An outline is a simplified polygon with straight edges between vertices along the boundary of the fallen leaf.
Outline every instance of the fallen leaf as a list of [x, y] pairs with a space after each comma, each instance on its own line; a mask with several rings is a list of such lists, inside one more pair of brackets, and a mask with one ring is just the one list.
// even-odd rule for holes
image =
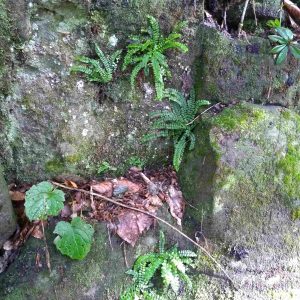
[[96, 192], [109, 198], [111, 198], [113, 194], [113, 183], [110, 181], [103, 181], [105, 182], [98, 183], [91, 186], [92, 190]]
[[166, 201], [168, 204], [170, 208], [170, 212], [173, 217], [177, 220], [177, 223], [180, 227], [181, 225], [181, 221], [183, 216], [185, 205], [184, 200], [182, 194], [182, 192], [175, 189], [173, 185], [171, 185], [168, 190], [168, 197], [166, 197]]
[[78, 188], [77, 184], [73, 181], [71, 180], [65, 180], [64, 183], [66, 186], [73, 188]]
[[9, 192], [11, 200], [14, 201], [24, 201], [25, 199], [25, 193], [24, 193], [17, 191], [11, 191]]
[[153, 218], [145, 214], [133, 211], [123, 210], [118, 217], [118, 221], [117, 228], [116, 232], [120, 237], [131, 245], [134, 246], [138, 239], [144, 231], [149, 229], [152, 224], [153, 224], [154, 220]]
[[61, 212], [60, 214], [62, 218], [66, 218], [70, 217], [72, 213], [71, 209], [69, 205], [64, 205], [64, 207]]
[[36, 254], [35, 263], [38, 268], [42, 268], [41, 258], [40, 253], [38, 253]]
[[31, 237], [32, 236], [38, 239], [43, 239], [44, 236], [43, 233], [40, 222], [39, 224], [37, 224], [34, 228], [31, 233]]
[[298, 25], [300, 25], [300, 8], [295, 4], [292, 1], [288, 0], [284, 0], [283, 3], [283, 7], [284, 9], [295, 22]]

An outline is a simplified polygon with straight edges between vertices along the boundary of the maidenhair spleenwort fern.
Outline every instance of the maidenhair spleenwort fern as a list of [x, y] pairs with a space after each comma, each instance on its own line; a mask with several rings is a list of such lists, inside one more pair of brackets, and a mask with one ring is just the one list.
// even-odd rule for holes
[[197, 254], [189, 250], [185, 250], [181, 251], [175, 246], [168, 250], [165, 250], [165, 238], [163, 232], [160, 232], [159, 253], [154, 252], [148, 253], [139, 257], [135, 262], [132, 270], [127, 271], [128, 274], [133, 276], [133, 285], [123, 293], [120, 298], [122, 300], [137, 300], [141, 299], [154, 300], [163, 299], [158, 292], [153, 289], [154, 285], [154, 279], [158, 280], [159, 278], [162, 280], [163, 292], [165, 292], [170, 288], [176, 294], [178, 294], [181, 284], [185, 283], [189, 289], [192, 284], [190, 279], [186, 273], [187, 267], [192, 265], [192, 258], [196, 258]]
[[127, 46], [127, 53], [124, 59], [123, 67], [123, 71], [130, 65], [134, 66], [131, 73], [131, 85], [134, 89], [136, 78], [140, 71], [144, 70], [145, 75], [149, 76], [149, 69], [151, 68], [153, 72], [156, 93], [156, 97], [159, 101], [163, 98], [164, 84], [164, 78], [170, 75], [169, 67], [165, 53], [168, 49], [178, 49], [183, 52], [187, 52], [188, 48], [185, 44], [178, 42], [182, 35], [178, 32], [185, 26], [184, 22], [179, 23], [168, 37], [164, 37], [161, 33], [158, 21], [153, 16], [148, 16], [148, 28], [145, 32], [145, 35], [137, 36], [133, 37], [133, 43]]
[[116, 70], [119, 59], [122, 51], [120, 50], [115, 51], [112, 55], [105, 55], [99, 47], [95, 43], [95, 51], [99, 59], [95, 59], [84, 56], [80, 56], [75, 59], [82, 64], [76, 65], [71, 68], [71, 71], [85, 74], [88, 80], [92, 82], [107, 83], [113, 79], [113, 75]]
[[171, 137], [174, 143], [173, 165], [176, 171], [178, 171], [185, 151], [188, 145], [188, 150], [193, 150], [195, 145], [195, 136], [193, 131], [197, 123], [195, 119], [201, 107], [211, 104], [206, 100], [196, 100], [194, 90], [191, 91], [189, 99], [187, 101], [183, 94], [176, 90], [172, 89], [167, 89], [163, 95], [171, 101], [171, 109], [166, 109], [162, 111], [157, 111], [151, 114], [151, 117], [156, 119], [151, 126], [153, 133], [147, 134], [144, 138], [144, 142], [163, 137]]

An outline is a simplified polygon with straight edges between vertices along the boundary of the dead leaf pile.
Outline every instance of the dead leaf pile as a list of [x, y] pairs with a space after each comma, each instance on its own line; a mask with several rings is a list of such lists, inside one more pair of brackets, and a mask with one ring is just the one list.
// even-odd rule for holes
[[[102, 180], [104, 181], [78, 182], [67, 180], [60, 180], [64, 185], [70, 188], [81, 189], [99, 194], [137, 209], [156, 215], [157, 212], [164, 204], [169, 206], [170, 214], [175, 218], [178, 225], [181, 225], [181, 221], [184, 213], [184, 200], [178, 186], [176, 174], [172, 168], [165, 169], [143, 173], [138, 168], [133, 168], [128, 171], [125, 177]], [[134, 246], [140, 236], [154, 224], [155, 220], [154, 218], [143, 213], [121, 207], [103, 200], [97, 197], [78, 191], [66, 191], [66, 203], [60, 215], [61, 219], [68, 219], [75, 216], [83, 216], [90, 219], [107, 222], [109, 230], [110, 229], [125, 241]], [[40, 239], [44, 238], [43, 237], [40, 224], [24, 222], [24, 226], [19, 235], [18, 241], [13, 241], [13, 248], [23, 243], [30, 235]], [[18, 214], [24, 219], [24, 207], [25, 193], [29, 186], [18, 188], [13, 186], [10, 192], [11, 198], [15, 206], [19, 206], [20, 210]]]

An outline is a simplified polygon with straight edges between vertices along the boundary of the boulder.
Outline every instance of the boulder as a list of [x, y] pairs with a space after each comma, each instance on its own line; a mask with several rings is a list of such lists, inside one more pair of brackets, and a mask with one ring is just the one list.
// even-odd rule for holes
[[1, 249], [3, 245], [14, 232], [16, 229], [16, 222], [14, 214], [10, 197], [8, 192], [8, 188], [6, 182], [4, 178], [3, 171], [3, 170], [0, 164], [0, 249]]
[[200, 88], [201, 96], [221, 102], [226, 103], [241, 101], [245, 101], [254, 103], [273, 104], [277, 104], [299, 110], [300, 106], [299, 97], [300, 62], [290, 55], [283, 65], [275, 65], [273, 57], [270, 53], [271, 45], [268, 39], [256, 36], [247, 36], [247, 39], [235, 39], [213, 28], [201, 25], [199, 31], [199, 40], [201, 52], [199, 58], [195, 60], [196, 78], [196, 83]]
[[[248, 104], [240, 104], [225, 110], [215, 117], [206, 120], [203, 125], [197, 127], [197, 144], [195, 150], [188, 153], [181, 167], [179, 176], [184, 195], [193, 208], [187, 211], [187, 220], [192, 221], [194, 231], [199, 230], [217, 246], [214, 253], [222, 261], [231, 277], [239, 287], [238, 291], [225, 292], [221, 281], [213, 283], [218, 291], [222, 290], [228, 296], [233, 293], [233, 299], [282, 299], [274, 297], [280, 295], [293, 295], [300, 285], [300, 222], [299, 218], [300, 198], [300, 116], [287, 109], [276, 106], [263, 106]], [[208, 283], [204, 290], [214, 290]], [[205, 299], [214, 299], [212, 294]], [[283, 299], [297, 299], [292, 297]]]

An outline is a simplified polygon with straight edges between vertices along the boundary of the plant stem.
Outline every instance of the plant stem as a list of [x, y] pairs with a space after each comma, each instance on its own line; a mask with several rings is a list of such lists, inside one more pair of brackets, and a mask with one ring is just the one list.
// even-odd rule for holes
[[44, 224], [43, 220], [41, 221], [42, 227], [43, 237], [45, 245], [45, 249], [46, 263], [49, 271], [51, 274], [51, 270], [50, 255], [49, 250], [46, 237], [45, 233]]
[[72, 188], [56, 182], [51, 181], [53, 185], [69, 190], [78, 191], [87, 194], [92, 195], [106, 201], [122, 207], [142, 213], [152, 217], [157, 220], [163, 223], [178, 233], [198, 248], [209, 257], [224, 274], [226, 277], [231, 283], [234, 288], [237, 289], [237, 288], [234, 283], [234, 282], [226, 271], [216, 260], [206, 249], [197, 243], [192, 239], [180, 230], [163, 219], [151, 213], [122, 203], [122, 199], [116, 199], [114, 200], [106, 197], [100, 194], [76, 188]]
[[238, 29], [238, 36], [240, 36], [242, 30], [245, 17], [247, 9], [249, 4], [249, 0], [246, 0], [245, 3], [245, 4], [242, 14], [240, 22]]

